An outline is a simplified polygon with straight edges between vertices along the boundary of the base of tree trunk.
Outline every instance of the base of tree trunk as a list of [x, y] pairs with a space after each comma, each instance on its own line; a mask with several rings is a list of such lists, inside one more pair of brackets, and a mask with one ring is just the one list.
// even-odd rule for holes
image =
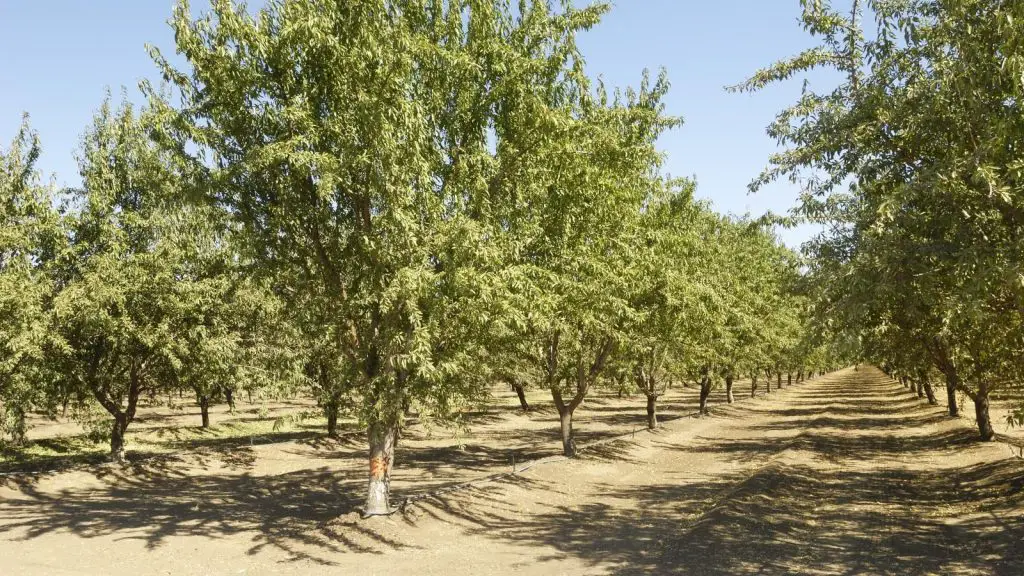
[[370, 425], [368, 431], [369, 457], [369, 472], [367, 498], [363, 510], [363, 517], [387, 515], [393, 512], [390, 506], [390, 476], [393, 463], [397, 426], [393, 424], [382, 423], [378, 422]]

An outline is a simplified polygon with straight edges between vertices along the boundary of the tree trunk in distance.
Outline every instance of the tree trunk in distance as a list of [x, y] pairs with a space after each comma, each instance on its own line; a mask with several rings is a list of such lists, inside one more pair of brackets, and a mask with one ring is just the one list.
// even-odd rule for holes
[[979, 389], [974, 400], [975, 405], [976, 417], [978, 427], [981, 440], [986, 441], [991, 441], [995, 439], [995, 432], [993, 428], [989, 412], [990, 398], [987, 383], [983, 382], [979, 384]]
[[379, 515], [385, 515], [391, 512], [389, 501], [390, 491], [390, 478], [394, 457], [394, 447], [397, 425], [381, 422], [377, 422], [370, 425], [368, 429], [369, 459], [369, 477], [367, 498], [363, 513], [365, 517]]
[[209, 398], [206, 396], [200, 396], [199, 401], [200, 408], [201, 412], [201, 418], [202, 428], [206, 429], [210, 427], [209, 404]]
[[958, 384], [958, 377], [952, 373], [946, 373], [946, 380], [947, 402], [948, 412], [951, 417], [959, 417], [959, 409], [956, 396], [956, 388]]
[[337, 428], [339, 412], [339, 405], [335, 402], [328, 402], [324, 407], [325, 414], [327, 419], [327, 436], [334, 438], [338, 437], [338, 432]]
[[702, 378], [700, 392], [699, 409], [700, 414], [705, 415], [709, 415], [708, 400], [711, 389], [711, 379], [709, 375], [705, 374]]
[[[517, 394], [520, 404], [521, 408], [524, 412], [530, 410], [530, 407], [526, 398], [525, 393], [524, 386], [520, 383], [512, 383], [513, 388]], [[620, 389], [620, 398], [621, 396], [621, 387]]]
[[656, 405], [657, 395], [647, 395], [647, 417], [648, 429], [652, 430], [656, 429], [658, 425], [656, 411]]

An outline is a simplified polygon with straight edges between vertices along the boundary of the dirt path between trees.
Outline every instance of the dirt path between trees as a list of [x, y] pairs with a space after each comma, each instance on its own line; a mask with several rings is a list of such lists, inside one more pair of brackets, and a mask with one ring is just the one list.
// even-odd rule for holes
[[237, 458], [211, 457], [180, 463], [153, 462], [127, 470], [103, 468], [0, 483], [0, 574], [616, 574], [1024, 574], [1024, 462], [1001, 443], [975, 443], [972, 422], [947, 418], [942, 407], [929, 407], [874, 369], [849, 369], [731, 407], [717, 406], [713, 418], [683, 418], [666, 423], [661, 431], [595, 447], [578, 460], [537, 465], [516, 475], [416, 502], [393, 517], [363, 521], [337, 516], [341, 492], [350, 488], [324, 460], [311, 460], [302, 444], [269, 448]]

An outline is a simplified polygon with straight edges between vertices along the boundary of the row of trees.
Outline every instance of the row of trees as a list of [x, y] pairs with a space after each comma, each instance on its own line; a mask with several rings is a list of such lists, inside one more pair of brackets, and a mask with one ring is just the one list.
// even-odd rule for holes
[[656, 401], [673, 379], [699, 382], [703, 412], [713, 385], [723, 380], [732, 401], [732, 382], [742, 374], [777, 382], [834, 364], [836, 352], [807, 335], [798, 258], [758, 222], [719, 216], [693, 198], [694, 182], [664, 176], [657, 138], [682, 122], [664, 111], [667, 79], [645, 77], [638, 88], [611, 93], [586, 77], [574, 36], [597, 23], [608, 6], [553, 9], [547, 1], [524, 2], [515, 10], [496, 0], [402, 1], [374, 3], [271, 2], [256, 15], [223, 0], [197, 21], [183, 2], [171, 20], [184, 71], [151, 49], [168, 87], [142, 86], [149, 103], [141, 111], [104, 104], [82, 140], [81, 189], [59, 192], [41, 183], [33, 167], [39, 145], [27, 125], [2, 156], [0, 265], [1, 395], [7, 428], [22, 436], [25, 412], [71, 405], [84, 416], [97, 403], [107, 412], [112, 457], [124, 458], [124, 434], [141, 400], [184, 389], [194, 392], [207, 426], [209, 403], [243, 389], [312, 394], [324, 409], [332, 435], [342, 414], [356, 418], [367, 429], [369, 477], [365, 514], [386, 513], [396, 439], [410, 408], [444, 423], [485, 398], [497, 381], [549, 390], [560, 417], [564, 453], [575, 455], [572, 415], [596, 384], [631, 381], [646, 396], [650, 426], [656, 426]]
[[[980, 437], [989, 441], [995, 436], [989, 413], [990, 394], [999, 387], [1021, 382], [1024, 368], [1024, 243], [1024, 181], [1021, 152], [1024, 146], [1024, 50], [1024, 4], [978, 0], [856, 1], [841, 11], [823, 1], [803, 1], [803, 26], [822, 41], [820, 45], [759, 72], [739, 89], [754, 90], [812, 68], [832, 67], [845, 78], [833, 92], [805, 92], [798, 103], [781, 113], [768, 131], [787, 146], [753, 187], [785, 175], [802, 179], [807, 185], [799, 215], [827, 225], [826, 231], [811, 244], [811, 275], [821, 316], [860, 342], [863, 357], [910, 381], [935, 403], [931, 382], [940, 376], [945, 379], [950, 415], [957, 415], [957, 390], [973, 400]], [[865, 10], [876, 23], [866, 34], [862, 24]]]

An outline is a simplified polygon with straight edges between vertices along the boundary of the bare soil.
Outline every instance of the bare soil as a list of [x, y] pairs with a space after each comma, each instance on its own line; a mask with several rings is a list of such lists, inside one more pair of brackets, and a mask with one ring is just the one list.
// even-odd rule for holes
[[[394, 502], [411, 501], [392, 517], [360, 520], [350, 512], [359, 502], [366, 478], [361, 437], [329, 441], [311, 430], [261, 443], [227, 439], [168, 454], [137, 459], [129, 466], [91, 465], [53, 473], [13, 474], [0, 478], [0, 574], [636, 574], [659, 573], [698, 574], [1023, 574], [1024, 570], [1024, 464], [1005, 443], [976, 443], [972, 420], [947, 418], [942, 406], [929, 406], [875, 369], [846, 370], [728, 407], [717, 392], [713, 418], [695, 418], [696, 390], [676, 389], [663, 404], [668, 421], [655, 433], [642, 432], [645, 417], [642, 398], [596, 397], [580, 409], [577, 427], [584, 454], [571, 462], [558, 457], [557, 418], [539, 394], [531, 399], [539, 408], [526, 416], [515, 411], [515, 395], [503, 391], [495, 405], [467, 417], [467, 429], [458, 436], [420, 424], [409, 429], [400, 443], [393, 492]], [[439, 493], [463, 481], [470, 486]], [[510, 474], [513, 454], [518, 472]]]

